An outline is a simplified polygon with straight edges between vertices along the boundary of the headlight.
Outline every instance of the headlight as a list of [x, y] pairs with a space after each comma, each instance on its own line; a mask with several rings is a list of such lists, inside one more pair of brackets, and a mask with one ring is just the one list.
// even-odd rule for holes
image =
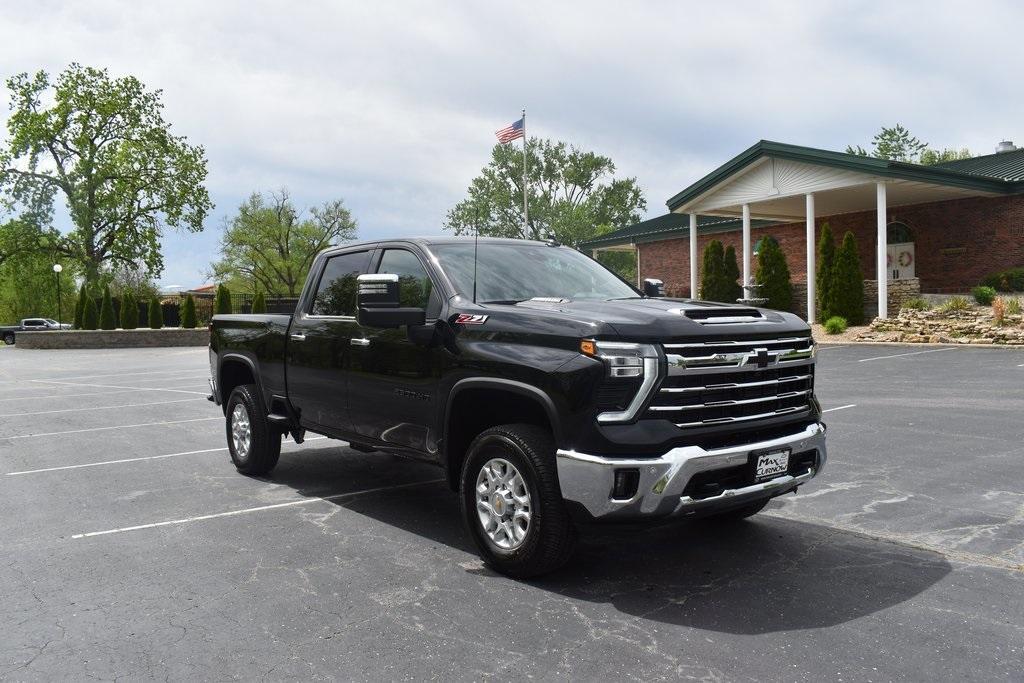
[[627, 381], [638, 379], [642, 381], [636, 393], [625, 410], [599, 413], [597, 417], [598, 422], [605, 423], [628, 422], [635, 418], [657, 382], [658, 368], [658, 351], [653, 345], [622, 342], [610, 342], [590, 340], [582, 340], [580, 344], [580, 352], [602, 361], [605, 365], [607, 379], [612, 382]]

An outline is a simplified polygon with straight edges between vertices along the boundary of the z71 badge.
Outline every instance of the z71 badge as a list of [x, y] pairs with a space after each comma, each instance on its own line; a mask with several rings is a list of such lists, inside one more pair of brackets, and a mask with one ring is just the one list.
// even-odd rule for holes
[[481, 325], [485, 323], [488, 318], [488, 315], [471, 314], [462, 313], [457, 315], [455, 320], [455, 324], [474, 325]]

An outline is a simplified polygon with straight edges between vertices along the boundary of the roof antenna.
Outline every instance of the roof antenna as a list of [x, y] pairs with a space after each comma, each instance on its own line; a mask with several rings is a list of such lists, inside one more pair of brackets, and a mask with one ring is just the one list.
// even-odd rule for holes
[[478, 205], [474, 207], [475, 220], [474, 223], [474, 255], [473, 288], [472, 303], [477, 304], [477, 275], [479, 226], [479, 207]]

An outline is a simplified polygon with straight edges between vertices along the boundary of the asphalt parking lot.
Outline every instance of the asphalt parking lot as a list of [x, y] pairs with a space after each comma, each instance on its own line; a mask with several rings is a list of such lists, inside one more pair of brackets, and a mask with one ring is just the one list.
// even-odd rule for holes
[[222, 416], [206, 399], [206, 349], [147, 349], [112, 351], [34, 351], [0, 347], [0, 677], [13, 680], [172, 679], [496, 679], [921, 680], [1021, 680], [1024, 658], [1024, 350], [839, 346], [821, 350], [817, 384], [829, 427], [830, 462], [822, 477], [750, 521], [731, 527], [679, 522], [646, 530], [607, 528], [589, 532], [569, 568], [539, 581], [515, 582], [482, 568], [459, 522], [456, 500], [431, 467], [377, 454], [360, 454], [324, 438], [285, 446], [279, 466], [269, 480], [237, 475], [227, 457]]

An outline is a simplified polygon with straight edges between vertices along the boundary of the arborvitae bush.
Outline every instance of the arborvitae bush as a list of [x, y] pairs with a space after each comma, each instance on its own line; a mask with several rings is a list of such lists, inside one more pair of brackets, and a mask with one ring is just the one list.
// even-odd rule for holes
[[214, 314], [230, 314], [233, 312], [230, 292], [226, 285], [220, 284], [217, 288], [215, 296], [214, 309]]
[[124, 291], [120, 300], [120, 327], [125, 330], [135, 329], [137, 327], [138, 319], [137, 307], [134, 298], [130, 292]]
[[163, 315], [161, 305], [157, 297], [152, 297], [149, 302], [148, 307], [148, 317], [149, 327], [152, 329], [161, 329], [163, 326]]
[[[861, 325], [864, 320], [864, 287], [859, 254], [854, 234], [848, 231], [845, 235], [839, 249], [836, 253], [830, 286], [830, 295], [832, 302], [828, 317], [839, 316], [845, 318], [850, 325]], [[887, 274], [881, 273], [882, 278]]]
[[835, 244], [829, 223], [825, 222], [822, 227], [818, 242], [817, 249], [816, 296], [818, 310], [817, 320], [825, 320], [832, 316], [832, 299], [831, 295], [832, 281], [832, 274], [835, 258]]
[[733, 303], [743, 297], [743, 288], [740, 282], [740, 272], [735, 249], [731, 244], [725, 250], [723, 260], [723, 286], [727, 294], [726, 302]]
[[103, 330], [114, 330], [118, 327], [110, 291], [109, 286], [105, 286], [104, 288], [101, 306], [99, 314], [99, 327]]
[[89, 330], [96, 330], [99, 325], [99, 312], [94, 299], [91, 295], [87, 294], [83, 306], [83, 312], [82, 329]]
[[255, 295], [252, 304], [251, 314], [265, 314], [267, 310], [265, 299], [262, 291], [258, 291]]
[[725, 272], [724, 267], [724, 253], [722, 243], [717, 240], [712, 240], [706, 247], [703, 253], [702, 272], [700, 286], [700, 299], [711, 301], [725, 301], [728, 293], [724, 291]]
[[767, 299], [766, 305], [774, 310], [789, 311], [792, 307], [792, 288], [788, 266], [785, 255], [775, 239], [763, 239], [758, 254], [758, 262], [756, 274], [756, 281], [761, 285], [757, 296]]
[[187, 329], [194, 329], [197, 325], [195, 302], [193, 297], [190, 293], [185, 299], [182, 308], [182, 312], [181, 327]]
[[88, 298], [88, 294], [84, 282], [81, 286], [76, 303], [74, 314], [73, 327], [75, 329], [83, 329], [83, 316], [85, 303]]

